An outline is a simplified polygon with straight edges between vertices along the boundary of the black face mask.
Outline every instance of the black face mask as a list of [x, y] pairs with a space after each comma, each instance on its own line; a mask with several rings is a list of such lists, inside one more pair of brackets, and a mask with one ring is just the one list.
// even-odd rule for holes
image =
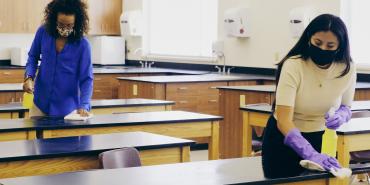
[[322, 49], [318, 47], [313, 45], [314, 44], [310, 44], [309, 49], [309, 54], [311, 58], [314, 63], [320, 66], [324, 66], [333, 62], [335, 58], [337, 51], [338, 50], [322, 50]]

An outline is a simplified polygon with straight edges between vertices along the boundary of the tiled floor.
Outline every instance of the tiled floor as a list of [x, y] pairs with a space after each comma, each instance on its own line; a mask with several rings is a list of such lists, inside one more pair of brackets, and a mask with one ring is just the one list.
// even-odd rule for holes
[[195, 151], [191, 151], [190, 158], [191, 161], [203, 161], [208, 160], [208, 150], [197, 150]]
[[[191, 153], [190, 160], [193, 161], [203, 161], [208, 160], [208, 150], [197, 150], [195, 151], [191, 151]], [[355, 179], [351, 185], [370, 185], [366, 182], [357, 182], [359, 181]]]

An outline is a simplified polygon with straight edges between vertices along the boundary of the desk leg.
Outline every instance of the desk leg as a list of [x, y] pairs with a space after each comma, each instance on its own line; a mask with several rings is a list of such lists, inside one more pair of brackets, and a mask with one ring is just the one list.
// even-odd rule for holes
[[[348, 145], [347, 145], [344, 137], [342, 136], [338, 136], [338, 142], [337, 149], [338, 161], [342, 167], [344, 167], [348, 168], [349, 166], [350, 159], [350, 155]], [[338, 178], [336, 185], [348, 185], [349, 183], [349, 178], [344, 178], [346, 179], [340, 180]]]
[[171, 111], [172, 109], [172, 105], [166, 105], [165, 108], [166, 111]]
[[181, 162], [190, 162], [190, 146], [185, 146], [181, 148]]
[[27, 138], [28, 140], [32, 140], [36, 139], [36, 131], [28, 131], [27, 135], [28, 133]]
[[251, 156], [252, 152], [252, 128], [249, 123], [250, 119], [249, 116], [249, 112], [243, 112], [243, 118], [242, 135], [242, 140], [243, 138], [242, 145], [242, 156], [244, 157]]
[[213, 121], [212, 124], [211, 133], [211, 137], [209, 143], [209, 154], [208, 159], [211, 160], [215, 160], [219, 159], [219, 126], [219, 122], [217, 121]]
[[350, 157], [350, 153], [349, 151], [348, 144], [346, 144], [345, 138], [342, 136], [338, 136], [338, 146], [337, 144], [338, 159], [339, 163], [344, 167], [349, 167]]

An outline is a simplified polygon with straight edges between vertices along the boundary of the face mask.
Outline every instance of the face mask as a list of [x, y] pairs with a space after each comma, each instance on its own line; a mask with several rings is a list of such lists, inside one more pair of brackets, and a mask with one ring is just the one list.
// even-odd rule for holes
[[57, 30], [59, 34], [63, 37], [67, 37], [73, 32], [73, 28], [65, 28], [58, 26], [57, 25]]
[[337, 50], [322, 50], [322, 49], [318, 47], [313, 45], [314, 44], [310, 44], [309, 49], [309, 54], [314, 63], [320, 66], [324, 66], [333, 62], [335, 58], [335, 56], [337, 52]]

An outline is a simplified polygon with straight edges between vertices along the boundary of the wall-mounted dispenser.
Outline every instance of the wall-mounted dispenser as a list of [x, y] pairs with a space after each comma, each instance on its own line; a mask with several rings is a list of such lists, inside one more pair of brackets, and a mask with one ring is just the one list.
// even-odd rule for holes
[[121, 35], [125, 37], [130, 36], [142, 36], [143, 28], [143, 18], [142, 11], [136, 10], [132, 11], [126, 11], [121, 15], [120, 19], [120, 23]]
[[224, 16], [224, 25], [227, 36], [234, 37], [249, 37], [250, 35], [250, 21], [249, 12], [247, 8], [233, 8], [225, 11]]
[[289, 14], [289, 21], [290, 29], [292, 37], [294, 37], [296, 38], [301, 36], [304, 30], [308, 25], [314, 17], [315, 12], [313, 8], [311, 7], [298, 7], [293, 9], [292, 9]]

